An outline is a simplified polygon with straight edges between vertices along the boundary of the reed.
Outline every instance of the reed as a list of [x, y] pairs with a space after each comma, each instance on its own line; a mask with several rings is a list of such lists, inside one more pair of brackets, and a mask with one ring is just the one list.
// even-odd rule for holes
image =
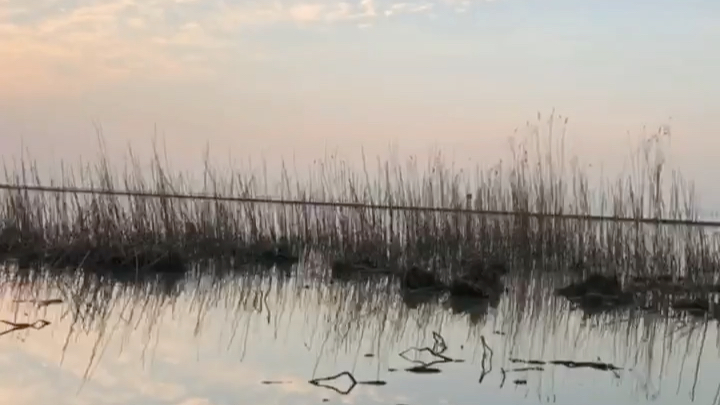
[[589, 175], [578, 162], [565, 156], [564, 137], [553, 133], [558, 117], [550, 116], [546, 135], [538, 125], [527, 137], [511, 147], [511, 160], [471, 173], [448, 166], [439, 154], [423, 170], [415, 157], [400, 165], [378, 160], [376, 169], [371, 171], [365, 157], [360, 171], [332, 157], [312, 167], [306, 181], [294, 180], [284, 165], [280, 179], [273, 185], [268, 178], [241, 172], [222, 174], [207, 162], [202, 177], [202, 193], [215, 196], [258, 197], [274, 194], [284, 199], [417, 207], [421, 206], [516, 212], [516, 217], [392, 209], [382, 210], [363, 207], [283, 206], [237, 202], [179, 199], [167, 195], [197, 192], [186, 175], [170, 172], [157, 152], [148, 169], [130, 153], [131, 163], [120, 173], [113, 171], [105, 152], [100, 153], [97, 163], [61, 168], [59, 175], [43, 183], [36, 164], [23, 160], [12, 166], [5, 164], [6, 183], [71, 188], [83, 187], [160, 194], [160, 197], [7, 191], [0, 192], [0, 216], [6, 225], [0, 239], [0, 253], [28, 263], [48, 262], [56, 267], [116, 267], [128, 272], [151, 268], [167, 272], [185, 272], [187, 262], [214, 257], [232, 257], [235, 264], [252, 262], [291, 263], [308, 251], [323, 251], [345, 261], [365, 260], [387, 268], [401, 268], [414, 264], [452, 272], [469, 257], [489, 257], [514, 263], [514, 267], [531, 268], [540, 260], [546, 269], [562, 269], [577, 265], [634, 274], [669, 273], [698, 274], [718, 270], [718, 245], [703, 228], [529, 216], [525, 214], [613, 215], [619, 217], [644, 218], [697, 219], [695, 191], [677, 172], [667, 173], [662, 141], [666, 134], [659, 132], [647, 138], [633, 160], [630, 172], [592, 188]]

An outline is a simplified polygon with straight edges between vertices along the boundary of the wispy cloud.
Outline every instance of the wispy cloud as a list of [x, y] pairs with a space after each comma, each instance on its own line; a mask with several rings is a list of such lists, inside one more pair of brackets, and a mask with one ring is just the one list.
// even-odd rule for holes
[[5, 94], [68, 93], [99, 84], [116, 82], [133, 77], [148, 77], [165, 79], [203, 77], [213, 73], [213, 61], [229, 54], [251, 57], [256, 52], [249, 43], [240, 41], [242, 30], [284, 24], [300, 27], [322, 24], [350, 24], [362, 28], [371, 27], [376, 19], [399, 15], [429, 12], [434, 7], [432, 3], [385, 2], [379, 3], [375, 0], [335, 1], [314, 1], [263, 0], [232, 5], [218, 0], [91, 0], [79, 1], [57, 0], [5, 0], [0, 3], [0, 54], [4, 67], [0, 82], [0, 90]]
[[[0, 86], [5, 92], [20, 93], [50, 92], [54, 91], [69, 92], [80, 87], [115, 81], [135, 75], [153, 75], [168, 78], [206, 73], [201, 64], [189, 63], [180, 46], [198, 45], [205, 49], [217, 41], [204, 36], [202, 30], [187, 29], [185, 25], [169, 24], [158, 2], [137, 3], [133, 0], [111, 0], [94, 2], [72, 8], [59, 2], [57, 7], [51, 9], [43, 8], [36, 14], [21, 8], [20, 3], [15, 1], [1, 7], [17, 11], [13, 13], [0, 13], [5, 16], [0, 24], [0, 56], [8, 67], [0, 79]], [[166, 43], [176, 44], [176, 49], [168, 49]], [[154, 40], [161, 37], [165, 42]]]

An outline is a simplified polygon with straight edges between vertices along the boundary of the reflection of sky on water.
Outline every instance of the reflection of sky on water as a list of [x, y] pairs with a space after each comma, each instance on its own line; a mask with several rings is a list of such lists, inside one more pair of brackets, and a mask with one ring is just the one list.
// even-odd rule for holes
[[[339, 283], [323, 288], [304, 288], [303, 282], [292, 280], [282, 286], [254, 283], [226, 282], [222, 288], [205, 283], [187, 288], [185, 293], [173, 301], [142, 303], [141, 295], [115, 294], [109, 317], [94, 320], [94, 326], [85, 334], [78, 323], [63, 352], [73, 316], [67, 303], [37, 310], [27, 303], [15, 304], [9, 290], [4, 296], [0, 319], [27, 323], [43, 317], [53, 323], [42, 330], [26, 330], [0, 336], [0, 396], [13, 404], [78, 404], [115, 403], [203, 405], [208, 404], [318, 404], [326, 397], [332, 403], [383, 404], [471, 404], [481, 399], [498, 404], [551, 402], [571, 404], [580, 403], [690, 402], [693, 394], [697, 403], [712, 403], [716, 389], [717, 333], [713, 324], [708, 326], [702, 354], [699, 358], [704, 326], [677, 328], [677, 322], [649, 316], [627, 320], [628, 315], [584, 321], [576, 314], [567, 315], [563, 301], [529, 298], [525, 301], [509, 300], [525, 293], [517, 287], [485, 319], [484, 326], [472, 326], [467, 315], [452, 315], [441, 307], [424, 306], [412, 311], [402, 306], [399, 297], [357, 287], [351, 296]], [[449, 345], [446, 355], [467, 361], [440, 365], [442, 374], [423, 375], [404, 372], [411, 365], [396, 354], [407, 347], [432, 345], [431, 331], [440, 331]], [[619, 379], [609, 372], [546, 366], [545, 371], [508, 373], [502, 390], [500, 370], [523, 366], [508, 362], [508, 357], [594, 361], [598, 358], [624, 368]], [[386, 380], [387, 386], [357, 386], [347, 397], [306, 383], [310, 379], [334, 374], [345, 370], [352, 371], [358, 380]], [[493, 369], [479, 385], [482, 355], [481, 334], [493, 350]], [[253, 298], [260, 291], [269, 291], [267, 300]], [[527, 379], [527, 386], [514, 386], [514, 379]], [[90, 378], [82, 384], [87, 365], [91, 363]], [[281, 381], [285, 384], [263, 385], [261, 381]], [[51, 288], [42, 294], [58, 296]], [[342, 390], [347, 382], [337, 383]]]

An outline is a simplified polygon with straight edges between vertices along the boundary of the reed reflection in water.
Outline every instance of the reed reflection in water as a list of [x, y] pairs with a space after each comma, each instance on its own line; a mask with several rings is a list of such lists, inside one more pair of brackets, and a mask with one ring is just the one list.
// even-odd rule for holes
[[[105, 280], [79, 274], [22, 273], [9, 266], [3, 270], [1, 319], [16, 324], [31, 324], [42, 319], [50, 323], [42, 328], [28, 327], [0, 336], [0, 398], [12, 404], [101, 404], [124, 403], [153, 404], [226, 404], [249, 403], [314, 404], [321, 403], [404, 404], [535, 403], [688, 403], [714, 403], [718, 386], [718, 338], [716, 322], [674, 315], [671, 311], [642, 312], [630, 307], [589, 317], [571, 307], [568, 301], [552, 293], [564, 281], [556, 276], [525, 271], [510, 277], [508, 292], [497, 302], [452, 302], [441, 296], [419, 301], [398, 293], [396, 283], [382, 278], [331, 283], [312, 275], [320, 272], [302, 263], [288, 272], [249, 270], [228, 276], [202, 268], [185, 280], [160, 284]], [[440, 373], [412, 373], [405, 370], [416, 365], [397, 355], [407, 348], [432, 346], [434, 331], [448, 344], [444, 356], [465, 361], [435, 364]], [[385, 381], [386, 385], [357, 385], [346, 395], [307, 383], [311, 379], [333, 375], [347, 370], [359, 381]], [[614, 364], [621, 370], [607, 371], [548, 364], [533, 366], [515, 363], [510, 359], [597, 361]], [[337, 381], [339, 391], [348, 388], [349, 380]]]

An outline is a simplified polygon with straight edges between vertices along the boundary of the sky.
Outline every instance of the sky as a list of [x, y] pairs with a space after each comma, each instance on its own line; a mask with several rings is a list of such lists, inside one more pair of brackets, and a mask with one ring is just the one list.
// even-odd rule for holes
[[672, 127], [674, 161], [720, 204], [720, 191], [714, 192], [713, 175], [718, 169], [720, 94], [720, 54], [709, 50], [720, 49], [720, 3], [715, 1], [523, 0], [317, 1], [307, 0], [0, 0], [0, 154], [5, 161], [19, 157], [23, 150], [47, 167], [96, 154], [99, 127], [112, 155], [124, 155], [129, 144], [139, 155], [150, 155], [153, 139], [160, 140], [175, 166], [190, 171], [200, 168], [206, 146], [214, 159], [266, 159], [274, 165], [282, 158], [309, 163], [334, 151], [351, 161], [362, 151], [371, 156], [385, 156], [391, 147], [402, 155], [427, 155], [430, 150], [443, 149], [457, 161], [492, 164], [507, 155], [507, 139], [539, 112], [546, 116], [553, 111], [569, 118], [566, 133], [574, 152], [590, 162], [614, 165], [643, 134], [665, 124]]

